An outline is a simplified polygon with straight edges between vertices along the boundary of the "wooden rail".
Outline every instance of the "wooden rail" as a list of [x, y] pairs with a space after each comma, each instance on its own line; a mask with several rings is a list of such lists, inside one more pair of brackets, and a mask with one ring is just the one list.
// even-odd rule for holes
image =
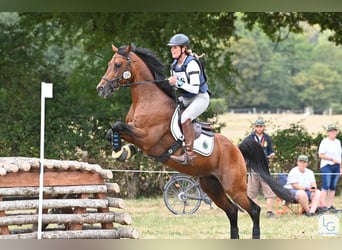
[[[128, 238], [135, 239], [140, 237], [137, 230], [133, 228], [123, 227], [123, 225], [131, 225], [132, 221], [130, 214], [115, 211], [126, 207], [123, 199], [116, 197], [121, 190], [116, 183], [105, 182], [113, 177], [111, 171], [102, 169], [99, 165], [82, 162], [72, 161], [44, 160], [44, 186], [43, 191], [44, 197], [42, 205], [43, 209], [42, 220], [43, 228], [42, 239], [62, 238], [89, 239], [107, 239]], [[38, 205], [40, 165], [38, 158], [16, 157], [0, 157], [0, 239], [32, 239], [37, 238], [38, 214]]]

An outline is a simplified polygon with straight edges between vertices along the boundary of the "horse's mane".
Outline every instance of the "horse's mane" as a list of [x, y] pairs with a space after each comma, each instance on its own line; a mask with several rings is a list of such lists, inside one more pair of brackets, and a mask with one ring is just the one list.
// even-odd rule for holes
[[[165, 70], [165, 65], [161, 63], [160, 59], [156, 56], [154, 52], [148, 49], [144, 48], [139, 48], [132, 47], [131, 51], [133, 52], [143, 60], [148, 67], [152, 73], [154, 77], [158, 82], [156, 82], [156, 85], [161, 89], [171, 98], [176, 101], [176, 96], [175, 92], [172, 87], [166, 79]], [[125, 50], [127, 46], [121, 46], [118, 51], [119, 54], [126, 56], [128, 56]]]

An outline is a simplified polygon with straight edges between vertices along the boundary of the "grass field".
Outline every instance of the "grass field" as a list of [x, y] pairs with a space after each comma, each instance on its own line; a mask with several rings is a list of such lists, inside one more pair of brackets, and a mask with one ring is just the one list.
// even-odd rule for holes
[[284, 129], [289, 127], [293, 123], [301, 125], [309, 131], [307, 132], [314, 134], [320, 132], [324, 132], [327, 125], [331, 123], [337, 123], [340, 127], [342, 124], [342, 115], [315, 115], [293, 114], [234, 114], [226, 113], [218, 116], [218, 121], [226, 125], [221, 131], [221, 133], [231, 140], [232, 140], [235, 145], [249, 133], [251, 132], [252, 127], [252, 123], [260, 116], [264, 118], [266, 122], [266, 132], [271, 133], [278, 129]]
[[[125, 211], [131, 215], [133, 222], [130, 227], [136, 228], [139, 232], [141, 239], [229, 239], [230, 235], [229, 223], [223, 211], [216, 207], [212, 209], [207, 205], [203, 203], [198, 211], [191, 215], [173, 215], [165, 206], [161, 197], [160, 198], [131, 200], [125, 200], [126, 206]], [[266, 218], [263, 199], [259, 203], [262, 208], [260, 221], [261, 227], [261, 239], [317, 239], [338, 238], [342, 236], [318, 236], [318, 216], [308, 217], [301, 215], [292, 214], [278, 215], [274, 218]], [[248, 214], [239, 212], [239, 217], [240, 239], [251, 239], [252, 222]], [[335, 206], [342, 209], [342, 197], [337, 197], [335, 201]], [[339, 231], [342, 231], [342, 220], [339, 218]], [[342, 218], [342, 213], [338, 216]]]

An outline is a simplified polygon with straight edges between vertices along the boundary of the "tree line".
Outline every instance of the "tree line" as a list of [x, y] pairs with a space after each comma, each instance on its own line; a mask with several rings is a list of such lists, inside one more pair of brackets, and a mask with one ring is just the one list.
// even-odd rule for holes
[[250, 32], [239, 23], [237, 34], [242, 38], [236, 41], [233, 40], [229, 49], [234, 53], [232, 62], [239, 72], [239, 78], [233, 79], [238, 93], [228, 93], [229, 108], [246, 107], [253, 107], [265, 109], [303, 110], [308, 107], [321, 114], [330, 110], [336, 114], [342, 113], [342, 101], [340, 97], [342, 93], [342, 63], [341, 59], [342, 53], [342, 47], [328, 41], [333, 32], [329, 30], [322, 32], [320, 26], [316, 25], [312, 26], [305, 22], [300, 22], [303, 32], [299, 34], [289, 33], [285, 28], [279, 32], [288, 38], [277, 44], [273, 43], [262, 31], [257, 25]]

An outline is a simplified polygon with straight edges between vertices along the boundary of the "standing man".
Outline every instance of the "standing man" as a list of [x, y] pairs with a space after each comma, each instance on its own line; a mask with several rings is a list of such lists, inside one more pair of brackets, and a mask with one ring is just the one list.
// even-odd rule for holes
[[[273, 206], [276, 196], [269, 186], [269, 185], [265, 183], [259, 175], [252, 171], [248, 176], [247, 191], [248, 196], [255, 202], [257, 203], [257, 199], [261, 188], [263, 195], [266, 199], [267, 217], [273, 217], [274, 215], [273, 210]], [[263, 149], [268, 161], [275, 156], [273, 149], [272, 142], [270, 136], [264, 132], [265, 128], [265, 122], [262, 118], [258, 118], [254, 123], [254, 131], [248, 136], [247, 136], [245, 140], [254, 140], [260, 144]]]

